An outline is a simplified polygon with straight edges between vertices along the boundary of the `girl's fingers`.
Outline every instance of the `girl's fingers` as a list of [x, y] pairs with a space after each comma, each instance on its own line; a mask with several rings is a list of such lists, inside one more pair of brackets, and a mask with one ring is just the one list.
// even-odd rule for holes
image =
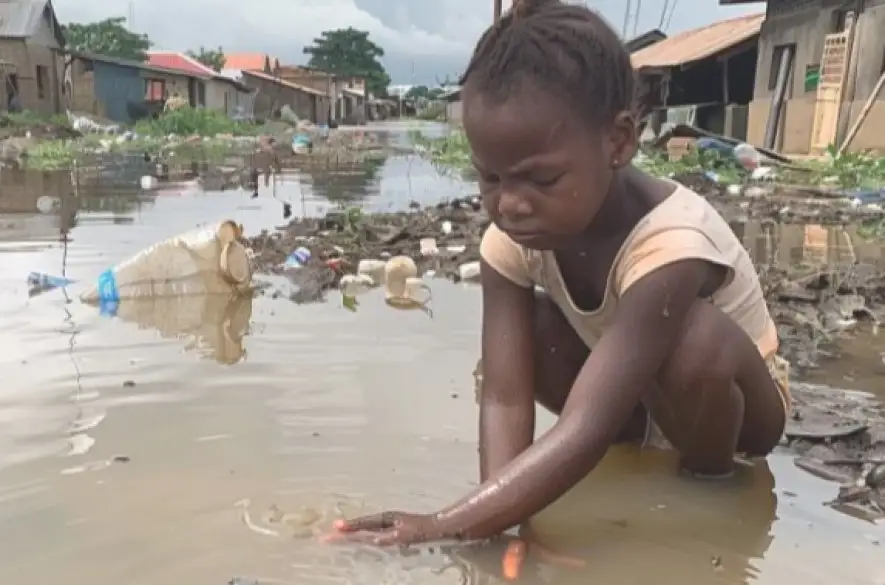
[[512, 540], [508, 545], [502, 559], [502, 574], [505, 580], [514, 581], [520, 577], [527, 550], [526, 542], [520, 540]]

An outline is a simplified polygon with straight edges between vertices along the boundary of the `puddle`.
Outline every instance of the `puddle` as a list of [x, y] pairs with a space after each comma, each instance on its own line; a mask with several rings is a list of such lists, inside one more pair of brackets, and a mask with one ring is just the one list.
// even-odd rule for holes
[[[0, 398], [0, 566], [24, 583], [78, 582], [104, 585], [184, 582], [224, 585], [236, 576], [262, 584], [489, 583], [500, 573], [500, 551], [493, 546], [479, 550], [420, 549], [414, 556], [356, 546], [322, 546], [299, 529], [275, 526], [264, 513], [274, 506], [285, 512], [315, 510], [319, 528], [338, 513], [389, 508], [431, 510], [463, 494], [477, 478], [473, 372], [479, 350], [480, 290], [472, 286], [434, 282], [434, 320], [418, 312], [394, 312], [385, 306], [378, 290], [361, 299], [359, 313], [344, 311], [338, 302], [301, 306], [264, 296], [235, 306], [198, 300], [143, 305], [123, 318], [109, 319], [55, 291], [29, 299], [24, 276], [34, 270], [81, 279], [68, 293], [72, 297], [104, 269], [145, 246], [205, 222], [234, 218], [252, 232], [282, 224], [280, 200], [291, 201], [297, 213], [320, 214], [357, 193], [366, 209], [383, 210], [473, 193], [474, 187], [441, 177], [420, 160], [401, 156], [376, 167], [290, 173], [252, 199], [245, 192], [84, 195], [78, 209], [60, 206], [45, 214], [35, 208], [0, 212], [0, 365], [5, 376]], [[798, 470], [787, 454], [777, 454], [728, 485], [714, 488], [675, 476], [669, 455], [619, 448], [579, 487], [537, 519], [536, 531], [550, 548], [587, 560], [586, 569], [566, 570], [529, 560], [524, 583], [634, 582], [650, 578], [667, 583], [885, 583], [884, 528], [851, 518], [822, 505], [835, 497], [837, 486]], [[843, 358], [812, 374], [831, 384], [875, 391], [874, 376], [883, 373], [880, 338], [855, 336], [842, 346]], [[759, 249], [794, 263], [795, 247], [810, 249], [804, 230], [789, 226], [772, 235], [747, 225], [742, 237], [753, 252], [775, 235], [780, 247]], [[881, 248], [853, 242], [856, 257], [881, 266]], [[243, 520], [242, 500], [249, 500], [250, 520], [280, 536], [252, 531]], [[826, 234], [826, 254], [836, 254], [843, 236]], [[541, 412], [540, 427], [553, 422]]]

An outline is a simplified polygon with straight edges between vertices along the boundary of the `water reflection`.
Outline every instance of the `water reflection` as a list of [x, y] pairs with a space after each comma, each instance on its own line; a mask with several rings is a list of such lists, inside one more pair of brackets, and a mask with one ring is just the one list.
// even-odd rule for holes
[[[646, 582], [652, 575], [657, 583], [717, 583], [741, 584], [755, 581], [759, 576], [759, 562], [764, 559], [774, 539], [772, 528], [778, 518], [774, 476], [765, 461], [741, 469], [735, 478], [712, 489], [709, 484], [684, 478], [674, 473], [675, 463], [670, 454], [652, 451], [640, 452], [633, 448], [619, 446], [608, 454], [597, 469], [573, 491], [542, 514], [534, 523], [534, 530], [544, 547], [557, 554], [584, 561], [585, 567], [578, 568], [572, 563], [557, 563], [541, 554], [530, 554], [521, 581], [528, 584], [629, 583]], [[457, 557], [469, 564], [470, 583], [482, 584], [500, 582], [502, 545], [455, 553]]]
[[870, 239], [863, 236], [863, 229], [856, 225], [840, 226], [825, 226], [814, 224], [783, 224], [759, 222], [736, 222], [731, 224], [734, 231], [742, 240], [756, 263], [762, 265], [792, 268], [848, 265], [858, 263], [869, 263], [880, 269], [885, 268], [885, 247], [880, 239]]
[[185, 340], [186, 351], [194, 351], [223, 365], [233, 365], [246, 357], [244, 339], [249, 330], [253, 299], [249, 297], [229, 297], [222, 295], [188, 295], [177, 297], [156, 297], [148, 299], [128, 300], [120, 303], [115, 316], [124, 321], [136, 324], [139, 328], [155, 330], [164, 338]]
[[346, 163], [338, 164], [328, 168], [308, 166], [301, 171], [302, 183], [306, 189], [306, 196], [324, 198], [333, 203], [342, 205], [359, 201], [379, 191], [379, 175], [387, 161], [386, 157], [378, 157], [359, 162]]

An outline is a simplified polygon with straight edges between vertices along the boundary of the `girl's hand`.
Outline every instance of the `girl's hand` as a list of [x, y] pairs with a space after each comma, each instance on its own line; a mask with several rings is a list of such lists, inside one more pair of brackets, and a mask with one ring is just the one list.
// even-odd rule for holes
[[448, 536], [441, 533], [433, 515], [416, 514], [394, 511], [387, 511], [379, 514], [371, 515], [349, 520], [338, 520], [333, 525], [333, 532], [322, 538], [324, 542], [356, 541], [380, 546], [401, 545], [409, 545], [442, 539]]

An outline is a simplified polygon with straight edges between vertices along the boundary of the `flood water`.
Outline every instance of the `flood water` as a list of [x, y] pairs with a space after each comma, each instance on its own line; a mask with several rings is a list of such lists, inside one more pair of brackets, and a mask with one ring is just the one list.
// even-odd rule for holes
[[[479, 352], [480, 294], [474, 287], [434, 282], [434, 319], [419, 312], [395, 312], [370, 295], [355, 314], [342, 309], [336, 298], [325, 304], [300, 306], [268, 297], [228, 304], [199, 298], [147, 306], [122, 318], [107, 318], [71, 299], [103, 270], [145, 246], [205, 222], [234, 218], [251, 233], [283, 223], [279, 199], [292, 201], [296, 212], [318, 213], [342, 200], [363, 200], [368, 208], [404, 207], [410, 199], [427, 203], [473, 191], [415, 158], [398, 158], [346, 172], [293, 174], [252, 200], [243, 192], [201, 193], [193, 189], [149, 196], [88, 196], [45, 215], [19, 208], [0, 215], [0, 362], [5, 381], [0, 392], [0, 567], [19, 584], [82, 583], [100, 585], [177, 583], [223, 585], [238, 576], [265, 584], [494, 583], [500, 571], [498, 551], [404, 554], [358, 546], [324, 546], [295, 527], [265, 521], [274, 505], [284, 512], [317, 511], [324, 527], [335, 517], [386, 508], [432, 511], [465, 493], [478, 473], [472, 372]], [[825, 583], [882, 585], [885, 581], [884, 529], [837, 513], [821, 504], [836, 495], [836, 486], [796, 470], [787, 454], [778, 454], [726, 485], [699, 484], [676, 476], [670, 455], [619, 447], [578, 488], [537, 518], [536, 531], [551, 549], [587, 560], [585, 569], [560, 568], [533, 561], [526, 567], [525, 583]], [[66, 293], [56, 290], [29, 299], [25, 277], [30, 270], [65, 274], [81, 281]], [[869, 354], [833, 377], [832, 384], [882, 373], [882, 361]], [[885, 344], [867, 339], [862, 349], [880, 356]], [[770, 235], [745, 233], [748, 248]], [[59, 230], [70, 228], [68, 245], [59, 242]], [[876, 246], [856, 254], [880, 254]], [[541, 430], [552, 422], [542, 414]], [[787, 230], [780, 236], [805, 238]]]

